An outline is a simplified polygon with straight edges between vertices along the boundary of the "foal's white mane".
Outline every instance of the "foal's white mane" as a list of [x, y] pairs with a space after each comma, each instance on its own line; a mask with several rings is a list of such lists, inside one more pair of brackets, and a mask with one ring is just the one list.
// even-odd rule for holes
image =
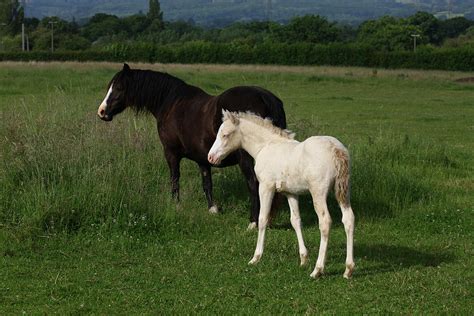
[[287, 139], [293, 140], [295, 136], [295, 133], [287, 129], [282, 129], [274, 125], [273, 124], [271, 119], [267, 117], [268, 118], [263, 118], [251, 112], [235, 112], [223, 111], [223, 115], [222, 122], [226, 121], [230, 119], [232, 120], [232, 116], [237, 119], [243, 119], [251, 122], [268, 130], [277, 135]]

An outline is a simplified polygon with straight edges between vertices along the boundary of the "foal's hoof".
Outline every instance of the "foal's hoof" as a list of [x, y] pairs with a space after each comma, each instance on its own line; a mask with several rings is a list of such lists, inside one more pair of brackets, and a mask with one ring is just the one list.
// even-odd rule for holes
[[249, 265], [253, 265], [257, 264], [260, 260], [261, 256], [254, 256], [248, 263]]
[[219, 212], [219, 210], [217, 206], [215, 205], [214, 205], [210, 208], [209, 209], [209, 213], [212, 214], [218, 214]]
[[256, 222], [252, 222], [248, 225], [247, 230], [247, 231], [251, 231], [256, 230], [257, 226], [257, 223]]
[[350, 279], [352, 276], [354, 270], [355, 264], [353, 263], [351, 264], [347, 264], [346, 267], [343, 277], [346, 279]]
[[308, 260], [308, 255], [306, 254], [301, 254], [300, 257], [300, 266], [305, 266], [307, 264]]
[[320, 277], [321, 275], [322, 277], [323, 272], [323, 268], [315, 268], [315, 269], [310, 275], [310, 277], [315, 279]]

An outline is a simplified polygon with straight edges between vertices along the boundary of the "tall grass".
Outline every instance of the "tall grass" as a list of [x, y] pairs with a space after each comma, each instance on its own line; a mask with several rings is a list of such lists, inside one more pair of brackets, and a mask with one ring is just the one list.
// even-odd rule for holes
[[198, 169], [195, 163], [183, 159], [181, 167], [181, 201], [177, 204], [170, 196], [169, 176], [153, 117], [125, 112], [109, 123], [100, 122], [95, 113], [115, 70], [113, 65], [63, 64], [1, 65], [0, 70], [0, 277], [0, 314], [39, 313], [86, 313], [109, 314], [132, 313], [184, 313], [261, 314], [329, 313], [333, 314], [366, 313], [469, 313], [471, 309], [472, 228], [474, 139], [472, 125], [474, 95], [470, 87], [451, 82], [451, 78], [468, 75], [459, 73], [405, 73], [380, 71], [377, 78], [367, 69], [280, 69], [257, 72], [245, 67], [168, 66], [170, 72], [213, 93], [240, 84], [265, 86], [284, 100], [289, 126], [300, 140], [312, 135], [334, 135], [350, 149], [352, 163], [352, 203], [356, 217], [355, 250], [356, 271], [352, 281], [343, 280], [345, 236], [340, 213], [333, 198], [329, 206], [333, 220], [326, 276], [315, 282], [309, 279], [319, 244], [317, 219], [309, 195], [300, 199], [305, 241], [310, 252], [311, 267], [299, 268], [297, 243], [289, 221], [288, 206], [284, 202], [267, 235], [264, 258], [256, 268], [246, 266], [255, 245], [255, 234], [245, 232], [249, 211], [249, 201], [245, 182], [238, 168], [213, 169], [215, 199], [222, 210], [222, 216], [208, 215]]
[[[109, 125], [99, 121], [91, 110], [90, 114], [79, 107], [69, 107], [65, 110], [63, 105], [72, 102], [66, 93], [56, 93], [47, 102], [46, 108], [34, 100], [20, 106], [21, 111], [5, 112], [2, 143], [2, 200], [1, 220], [4, 225], [20, 227], [35, 231], [65, 231], [72, 232], [99, 225], [121, 229], [134, 229], [140, 218], [151, 219], [145, 229], [160, 229], [162, 225], [170, 225], [164, 217], [169, 215], [165, 210], [175, 210], [175, 202], [170, 199], [167, 168], [154, 123], [150, 117], [136, 117], [131, 113], [125, 113]], [[435, 186], [441, 175], [447, 175], [457, 168], [464, 167], [456, 159], [456, 153], [445, 146], [433, 143], [417, 136], [397, 135], [389, 132], [348, 144], [352, 157], [352, 200], [359, 218], [381, 218], [392, 217], [405, 210], [420, 204], [427, 206], [440, 205], [446, 202], [446, 194]], [[191, 183], [184, 186], [183, 200], [201, 201], [190, 206], [202, 208], [204, 200], [195, 166], [188, 162], [185, 167], [182, 181]], [[247, 195], [237, 171], [217, 171], [216, 187], [223, 185], [226, 197]], [[297, 126], [297, 138], [304, 139], [310, 131], [319, 130], [313, 123], [293, 117], [291, 124]], [[247, 209], [247, 200], [243, 197], [239, 207]], [[225, 181], [219, 180], [219, 174], [225, 174]], [[44, 108], [39, 113], [33, 109]]]

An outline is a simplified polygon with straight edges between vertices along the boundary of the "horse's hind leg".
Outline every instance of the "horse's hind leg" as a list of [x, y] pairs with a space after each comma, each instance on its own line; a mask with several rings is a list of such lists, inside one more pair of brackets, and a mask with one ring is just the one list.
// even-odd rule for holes
[[331, 218], [327, 206], [326, 200], [327, 194], [327, 190], [323, 192], [322, 190], [311, 190], [313, 201], [314, 207], [318, 217], [319, 222], [319, 226], [321, 237], [318, 257], [315, 268], [310, 276], [314, 278], [318, 277], [324, 272], [324, 268], [326, 259], [327, 249], [328, 242], [331, 223]]
[[257, 223], [259, 216], [260, 201], [259, 200], [259, 184], [256, 176], [254, 170], [254, 165], [253, 158], [245, 151], [241, 150], [241, 156], [239, 160], [239, 166], [246, 179], [247, 185], [250, 195], [251, 208], [250, 215], [250, 223], [248, 227], [249, 230], [257, 228]]
[[218, 212], [218, 207], [214, 204], [213, 199], [213, 195], [212, 191], [213, 189], [211, 173], [211, 168], [209, 165], [199, 164], [200, 172], [201, 170], [202, 182], [203, 190], [206, 196], [208, 207], [209, 213], [213, 214], [217, 214]]
[[269, 220], [269, 216], [271, 205], [272, 199], [274, 195], [274, 192], [272, 188], [268, 186], [260, 184], [259, 189], [260, 205], [260, 209], [258, 227], [258, 232], [257, 245], [255, 250], [254, 255], [249, 264], [255, 264], [259, 262], [263, 253], [264, 247], [265, 231]]
[[301, 267], [307, 263], [308, 253], [304, 243], [301, 227], [301, 221], [300, 214], [299, 210], [298, 197], [293, 195], [287, 195], [288, 202], [290, 209], [290, 219], [292, 226], [295, 230], [298, 242], [299, 251], [301, 263]]
[[347, 279], [351, 277], [354, 270], [355, 265], [353, 257], [353, 237], [355, 222], [354, 215], [350, 203], [339, 203], [342, 213], [342, 221], [344, 225], [347, 240], [346, 259], [345, 263], [346, 267], [343, 277]]
[[170, 150], [165, 148], [165, 157], [169, 167], [170, 171], [171, 193], [173, 197], [174, 198], [179, 201], [179, 189], [180, 167], [180, 163], [181, 157], [179, 156], [174, 152]]

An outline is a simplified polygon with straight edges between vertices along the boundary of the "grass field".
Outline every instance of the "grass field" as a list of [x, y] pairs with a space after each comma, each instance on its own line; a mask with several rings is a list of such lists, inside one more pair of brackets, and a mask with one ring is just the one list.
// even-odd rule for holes
[[300, 269], [296, 237], [290, 225], [286, 203], [268, 231], [264, 256], [257, 266], [248, 266], [256, 241], [256, 232], [247, 232], [249, 202], [244, 180], [237, 168], [213, 169], [215, 197], [223, 212], [217, 216], [208, 215], [197, 166], [188, 160], [182, 163], [181, 201], [178, 205], [170, 198], [167, 168], [152, 117], [125, 112], [108, 124], [97, 119], [96, 112], [111, 77], [121, 66], [117, 64], [30, 64], [0, 63], [0, 314], [170, 314], [192, 313], [235, 314], [366, 314], [391, 312], [398, 314], [471, 314], [473, 309], [474, 175], [474, 85], [455, 83], [455, 79], [474, 76], [470, 73], [391, 71], [351, 68], [313, 68], [183, 65], [138, 65], [169, 72], [214, 94], [236, 85], [259, 85], [271, 90], [284, 101], [289, 125], [299, 140], [316, 133], [336, 136], [350, 149], [353, 162], [352, 204], [356, 217], [355, 246], [356, 271], [350, 281], [344, 279], [345, 238], [340, 212], [332, 199], [330, 205], [333, 222], [325, 276], [316, 281], [309, 277], [315, 263], [319, 241], [317, 219], [309, 197], [301, 197], [304, 237], [310, 253], [310, 265]]

